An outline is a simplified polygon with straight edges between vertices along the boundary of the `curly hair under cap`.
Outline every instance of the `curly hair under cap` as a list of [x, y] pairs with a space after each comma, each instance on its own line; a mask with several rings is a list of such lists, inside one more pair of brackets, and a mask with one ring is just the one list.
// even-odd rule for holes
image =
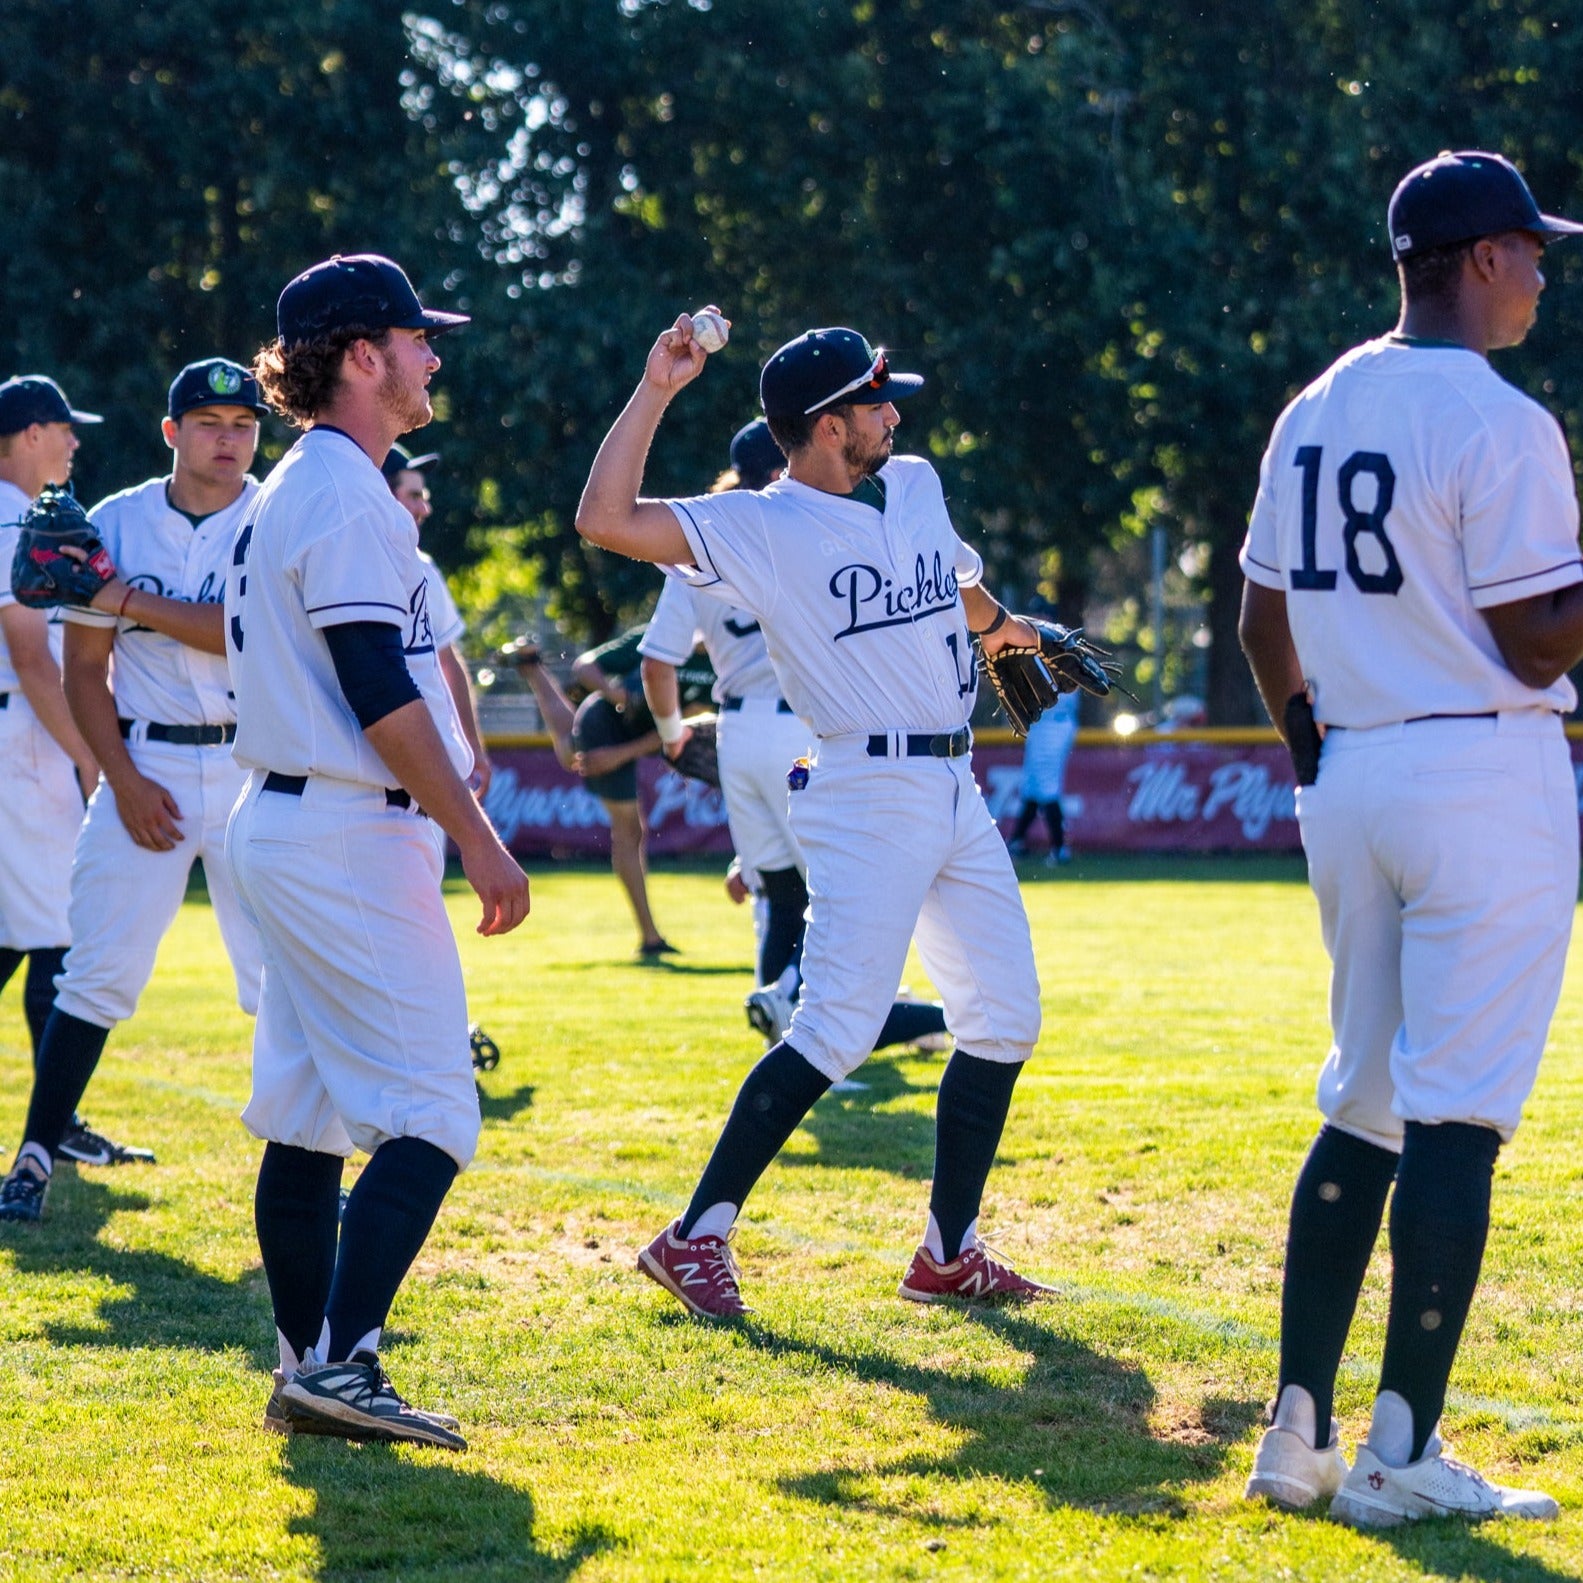
[[341, 366], [347, 348], [360, 339], [381, 347], [389, 340], [390, 329], [346, 325], [322, 337], [285, 346], [278, 339], [259, 349], [251, 369], [272, 409], [281, 417], [298, 428], [307, 428], [331, 401], [341, 380]]

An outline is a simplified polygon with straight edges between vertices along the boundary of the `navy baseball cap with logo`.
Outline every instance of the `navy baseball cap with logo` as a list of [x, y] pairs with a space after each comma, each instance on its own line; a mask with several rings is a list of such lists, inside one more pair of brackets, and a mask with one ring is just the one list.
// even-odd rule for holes
[[261, 413], [269, 410], [254, 376], [244, 366], [227, 359], [216, 357], [193, 362], [181, 370], [170, 385], [168, 397], [168, 417], [178, 419], [189, 411], [208, 406], [242, 406]]
[[767, 362], [761, 374], [761, 404], [767, 417], [803, 417], [835, 403], [875, 405], [908, 397], [922, 387], [923, 376], [891, 372], [884, 349], [873, 349], [865, 338], [850, 328], [833, 327], [810, 330], [780, 348]]
[[773, 473], [786, 467], [786, 458], [774, 440], [765, 421], [758, 418], [741, 428], [732, 439], [730, 450], [730, 463], [744, 487], [751, 490], [766, 487]]
[[0, 383], [0, 437], [18, 433], [35, 424], [69, 423], [96, 424], [104, 420], [99, 414], [72, 409], [60, 386], [54, 380], [42, 375], [18, 375]]
[[1542, 213], [1520, 172], [1507, 160], [1496, 152], [1474, 151], [1445, 151], [1409, 172], [1398, 185], [1389, 204], [1388, 225], [1393, 259], [1399, 260], [1416, 253], [1512, 231], [1530, 231], [1552, 238], [1583, 233], [1583, 225]]
[[281, 342], [287, 347], [354, 326], [374, 330], [393, 328], [424, 329], [433, 335], [470, 323], [470, 316], [424, 308], [404, 271], [395, 262], [378, 254], [334, 255], [296, 276], [283, 290], [277, 304], [277, 329]]
[[413, 454], [400, 444], [394, 444], [388, 453], [380, 469], [387, 481], [392, 481], [402, 472], [408, 470], [422, 472], [439, 460], [439, 453]]

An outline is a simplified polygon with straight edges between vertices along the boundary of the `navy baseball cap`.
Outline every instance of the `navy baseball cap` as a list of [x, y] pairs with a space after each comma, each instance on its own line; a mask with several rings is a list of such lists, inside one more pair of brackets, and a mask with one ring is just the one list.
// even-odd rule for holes
[[744, 487], [751, 489], [763, 488], [769, 481], [771, 474], [785, 467], [786, 459], [770, 433], [767, 423], [762, 419], [756, 419], [739, 430], [732, 440], [730, 448], [730, 462]]
[[72, 409], [58, 383], [44, 375], [18, 375], [0, 383], [0, 437], [18, 433], [35, 424], [67, 423], [96, 424], [104, 420], [99, 414]]
[[874, 349], [856, 330], [835, 327], [810, 330], [780, 348], [769, 360], [761, 373], [761, 404], [767, 417], [803, 417], [835, 402], [869, 405], [898, 400], [915, 393], [923, 384], [922, 375], [891, 373], [884, 349]]
[[1436, 158], [1413, 169], [1398, 185], [1389, 204], [1388, 225], [1393, 260], [1428, 250], [1511, 231], [1529, 231], [1552, 237], [1583, 233], [1583, 225], [1541, 212], [1523, 177], [1509, 160], [1490, 151], [1442, 151]]
[[178, 373], [169, 389], [167, 410], [170, 418], [177, 419], [189, 411], [208, 406], [243, 406], [260, 413], [269, 410], [263, 399], [256, 379], [244, 366], [227, 359], [214, 357], [189, 364]]
[[404, 271], [394, 261], [377, 254], [335, 255], [298, 275], [283, 290], [277, 304], [277, 331], [286, 347], [355, 326], [375, 330], [391, 328], [425, 329], [435, 335], [471, 322], [469, 316], [424, 308]]
[[392, 481], [403, 471], [409, 470], [421, 472], [439, 460], [439, 452], [414, 455], [401, 445], [394, 444], [381, 465], [381, 470], [387, 481]]

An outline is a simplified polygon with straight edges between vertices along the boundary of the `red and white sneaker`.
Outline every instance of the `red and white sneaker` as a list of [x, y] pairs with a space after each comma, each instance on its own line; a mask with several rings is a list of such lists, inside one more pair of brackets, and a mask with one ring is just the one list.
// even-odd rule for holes
[[899, 1288], [902, 1297], [921, 1302], [935, 1302], [954, 1298], [983, 1301], [1016, 1300], [1054, 1295], [1057, 1289], [1022, 1276], [1001, 1259], [982, 1240], [977, 1239], [952, 1262], [941, 1265], [920, 1245]]
[[729, 1245], [735, 1230], [724, 1239], [712, 1235], [689, 1240], [675, 1236], [679, 1220], [660, 1233], [638, 1256], [638, 1268], [680, 1300], [694, 1315], [714, 1319], [742, 1317], [751, 1311], [742, 1301], [739, 1289], [740, 1272]]

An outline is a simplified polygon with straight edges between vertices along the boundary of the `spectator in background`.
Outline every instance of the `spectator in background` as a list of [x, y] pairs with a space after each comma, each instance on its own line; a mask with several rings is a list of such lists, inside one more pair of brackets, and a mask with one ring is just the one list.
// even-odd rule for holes
[[[430, 556], [420, 549], [418, 555], [424, 569], [430, 622], [441, 672], [454, 702], [462, 729], [475, 757], [470, 783], [480, 800], [487, 794], [492, 775], [492, 766], [480, 732], [475, 695], [469, 670], [458, 645], [466, 630], [440, 569]], [[420, 533], [433, 509], [424, 471], [439, 459], [437, 452], [414, 456], [398, 443], [388, 452], [381, 470], [394, 498], [410, 513]]]
[[1065, 865], [1072, 857], [1066, 839], [1064, 811], [1062, 801], [1066, 771], [1078, 729], [1080, 692], [1067, 692], [1029, 728], [1025, 744], [1020, 810], [1008, 848], [1015, 857], [1027, 854], [1026, 839], [1038, 814], [1043, 813], [1050, 841], [1047, 863]]

